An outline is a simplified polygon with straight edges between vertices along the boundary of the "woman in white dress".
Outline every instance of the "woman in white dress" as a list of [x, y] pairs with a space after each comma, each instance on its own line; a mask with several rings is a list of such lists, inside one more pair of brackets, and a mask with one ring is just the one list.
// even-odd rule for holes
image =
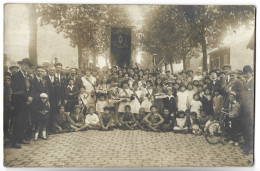
[[152, 88], [152, 84], [151, 80], [147, 80], [146, 82], [146, 86], [147, 87], [143, 88], [143, 101], [141, 105], [141, 108], [142, 106], [145, 110], [145, 112], [150, 112], [150, 108], [153, 104], [154, 96], [153, 98], [154, 94], [154, 89]]
[[[126, 80], [122, 82], [122, 87], [123, 88], [119, 89], [119, 97], [129, 97], [129, 100], [131, 99], [130, 98], [133, 93], [129, 88], [128, 81]], [[118, 112], [121, 113], [125, 112], [125, 109], [124, 109], [126, 105], [130, 105], [130, 101], [122, 100], [119, 104]]]
[[90, 108], [88, 107], [93, 106], [95, 110], [96, 105], [95, 102], [96, 104], [96, 97], [95, 93], [96, 87], [96, 78], [95, 78], [92, 76], [91, 75], [90, 69], [86, 69], [86, 75], [81, 78], [82, 84], [86, 89], [86, 93], [89, 94], [90, 94], [87, 99], [87, 108]]
[[130, 102], [131, 110], [132, 113], [137, 114], [139, 113], [139, 108], [140, 110], [141, 105], [142, 91], [138, 89], [138, 82], [134, 82], [132, 86], [133, 86], [133, 94], [135, 98]]

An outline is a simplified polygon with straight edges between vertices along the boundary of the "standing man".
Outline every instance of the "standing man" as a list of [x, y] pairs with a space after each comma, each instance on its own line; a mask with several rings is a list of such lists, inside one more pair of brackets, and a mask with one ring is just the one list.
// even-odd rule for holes
[[27, 74], [29, 68], [33, 65], [31, 61], [27, 58], [23, 59], [24, 60], [17, 62], [20, 66], [20, 71], [12, 75], [11, 82], [11, 87], [13, 91], [12, 99], [12, 103], [14, 107], [14, 124], [13, 128], [12, 147], [15, 148], [21, 148], [21, 143], [29, 143], [24, 141], [24, 117], [26, 114], [26, 103], [27, 101], [31, 101], [32, 99], [29, 94], [30, 87], [30, 83]]
[[50, 114], [49, 118], [47, 122], [47, 133], [49, 134], [53, 132], [55, 131], [52, 128], [52, 124], [56, 116], [55, 115], [57, 112], [58, 114], [58, 103], [56, 97], [56, 89], [55, 84], [56, 86], [55, 79], [55, 70], [56, 72], [55, 66], [49, 66], [48, 69], [48, 75], [43, 78], [46, 80], [46, 81], [48, 92], [49, 101], [50, 105]]
[[243, 110], [241, 118], [241, 122], [243, 129], [243, 135], [245, 143], [244, 152], [246, 154], [253, 154], [254, 146], [254, 101], [254, 81], [253, 72], [252, 68], [248, 65], [246, 66], [244, 66], [243, 71], [246, 82], [244, 97], [242, 105], [243, 105], [242, 108]]
[[65, 94], [66, 82], [65, 78], [61, 76], [63, 75], [61, 74], [62, 70], [62, 64], [58, 62], [58, 63], [55, 64], [56, 73], [55, 74], [55, 85], [56, 93], [56, 97], [58, 104], [58, 106], [64, 105]]

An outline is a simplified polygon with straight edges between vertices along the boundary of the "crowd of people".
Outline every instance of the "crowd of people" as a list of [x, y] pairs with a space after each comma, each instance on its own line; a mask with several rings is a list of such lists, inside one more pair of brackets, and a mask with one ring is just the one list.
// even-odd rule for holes
[[[11, 66], [4, 74], [4, 136], [9, 139], [13, 148], [21, 148], [21, 144], [28, 143], [32, 138], [35, 142], [40, 138], [47, 140], [49, 135], [53, 134], [94, 129], [108, 131], [115, 129], [130, 130], [140, 129], [145, 131], [166, 132], [201, 135], [207, 128], [210, 122], [225, 120], [229, 128], [229, 134], [226, 139], [230, 144], [239, 145], [240, 140], [243, 136], [245, 153], [252, 153], [253, 148], [254, 108], [254, 73], [251, 67], [247, 65], [239, 70], [232, 70], [231, 65], [226, 65], [222, 68], [203, 72], [199, 69], [195, 71], [191, 70], [174, 73], [168, 70], [164, 71], [158, 70], [142, 69], [138, 65], [134, 66], [121, 68], [114, 66], [110, 69], [89, 68], [82, 70], [67, 67], [63, 68], [60, 62], [47, 66], [33, 66], [30, 59], [26, 58], [18, 62], [19, 66]], [[229, 115], [225, 117], [221, 111], [223, 108], [228, 110]]]

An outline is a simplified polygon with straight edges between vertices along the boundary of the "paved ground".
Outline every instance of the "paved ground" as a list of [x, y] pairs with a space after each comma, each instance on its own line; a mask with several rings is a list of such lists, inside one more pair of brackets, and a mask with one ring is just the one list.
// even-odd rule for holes
[[224, 145], [211, 145], [206, 142], [203, 136], [186, 135], [170, 133], [159, 133], [140, 131], [141, 130], [129, 131], [115, 130], [111, 132], [94, 131], [77, 132], [55, 135], [51, 135], [48, 141], [40, 140], [27, 145], [24, 145], [22, 149], [18, 149], [4, 148], [4, 161], [6, 167], [150, 167], [193, 166], [252, 166], [253, 162], [253, 155], [246, 156], [242, 154], [242, 150], [238, 147], [233, 146], [229, 144]]

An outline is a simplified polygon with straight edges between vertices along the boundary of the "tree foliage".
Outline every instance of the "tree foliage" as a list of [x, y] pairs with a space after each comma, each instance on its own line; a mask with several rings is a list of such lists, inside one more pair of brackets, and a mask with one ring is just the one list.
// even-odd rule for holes
[[50, 24], [56, 29], [57, 33], [63, 33], [65, 38], [69, 38], [72, 47], [78, 47], [78, 56], [79, 58], [78, 63], [80, 64], [82, 60], [82, 49], [85, 48], [91, 49], [93, 54], [95, 54], [94, 59], [99, 53], [103, 53], [105, 49], [107, 49], [109, 45], [109, 25], [123, 25], [128, 23], [127, 16], [122, 6], [118, 5], [113, 5], [81, 4], [42, 4], [39, 6], [39, 10], [41, 17], [41, 24]]
[[186, 5], [184, 6], [152, 6], [150, 11], [146, 18], [143, 30], [144, 34], [143, 38], [144, 50], [145, 50], [152, 54], [157, 52], [159, 58], [166, 57], [168, 62], [172, 61], [177, 62], [184, 61], [184, 70], [185, 68], [185, 58], [196, 56], [202, 52], [203, 54], [203, 69], [207, 71], [207, 50], [215, 48], [220, 45], [226, 30], [237, 27], [238, 26], [244, 24], [254, 23], [255, 8], [251, 6], [202, 6]]

